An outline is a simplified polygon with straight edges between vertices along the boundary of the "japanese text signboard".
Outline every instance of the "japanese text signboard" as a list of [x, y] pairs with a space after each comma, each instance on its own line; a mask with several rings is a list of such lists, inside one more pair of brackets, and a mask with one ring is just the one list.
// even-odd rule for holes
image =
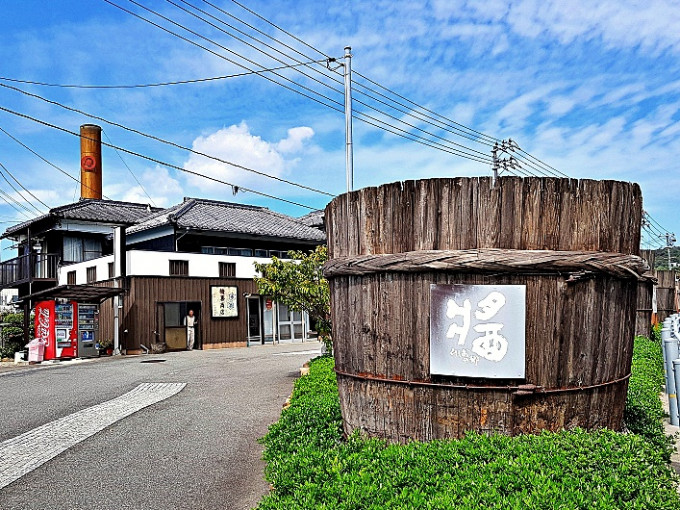
[[211, 316], [214, 318], [231, 318], [238, 317], [238, 308], [237, 306], [238, 290], [236, 286], [211, 286], [211, 306], [212, 312]]
[[430, 328], [430, 374], [483, 378], [525, 378], [525, 314], [526, 288], [522, 285], [440, 285], [432, 284], [430, 288], [431, 301]]

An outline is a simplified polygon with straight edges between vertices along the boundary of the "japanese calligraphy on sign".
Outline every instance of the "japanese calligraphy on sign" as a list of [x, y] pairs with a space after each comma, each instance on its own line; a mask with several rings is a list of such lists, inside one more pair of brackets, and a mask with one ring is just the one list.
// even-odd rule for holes
[[430, 327], [430, 374], [485, 378], [525, 378], [525, 310], [526, 290], [524, 285], [440, 285], [432, 284], [430, 288], [431, 302]]
[[238, 295], [238, 291], [236, 286], [211, 286], [211, 309], [213, 318], [229, 318], [238, 317], [237, 299]]

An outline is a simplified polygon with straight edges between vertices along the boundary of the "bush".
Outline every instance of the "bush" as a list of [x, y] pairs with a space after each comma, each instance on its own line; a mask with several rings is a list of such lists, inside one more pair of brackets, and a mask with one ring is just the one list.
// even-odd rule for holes
[[634, 343], [634, 350], [624, 418], [627, 429], [642, 436], [662, 452], [665, 458], [669, 461], [672, 450], [671, 440], [665, 433], [662, 421], [664, 416], [664, 412], [659, 395], [663, 389], [665, 382], [662, 347], [660, 341], [652, 340], [642, 337], [636, 337]]
[[604, 430], [589, 432], [578, 430], [513, 437], [470, 433], [460, 440], [391, 445], [379, 440], [362, 438], [357, 432], [344, 441], [332, 358], [318, 358], [310, 364], [310, 374], [299, 379], [296, 383], [290, 406], [262, 440], [265, 445], [266, 475], [274, 489], [260, 502], [259, 509], [384, 509], [388, 508], [467, 509], [487, 508], [494, 509], [611, 509], [615, 508], [680, 509], [680, 499], [675, 491], [676, 477], [665, 461], [665, 453], [646, 437]]
[[[8, 313], [0, 316], [0, 321], [9, 325], [4, 327], [2, 332], [4, 344], [4, 347], [0, 348], [0, 358], [7, 357], [12, 358], [15, 352], [22, 350], [25, 346], [23, 324], [23, 313]], [[33, 330], [33, 322], [31, 316], [30, 325], [30, 333], [32, 336]]]

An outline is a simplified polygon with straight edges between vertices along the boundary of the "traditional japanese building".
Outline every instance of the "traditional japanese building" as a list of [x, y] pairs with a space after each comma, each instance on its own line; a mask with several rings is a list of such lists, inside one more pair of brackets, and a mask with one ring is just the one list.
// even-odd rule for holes
[[[301, 341], [315, 336], [307, 317], [258, 294], [253, 278], [256, 274], [254, 262], [269, 262], [272, 256], [286, 258], [288, 250], [309, 250], [326, 241], [323, 232], [296, 219], [265, 208], [198, 198], [187, 198], [182, 203], [167, 209], [156, 209], [142, 204], [90, 199], [52, 209], [48, 214], [9, 228], [1, 237], [15, 240], [20, 256], [0, 264], [1, 288], [18, 288], [20, 298], [28, 308], [44, 298], [100, 302], [98, 340], [109, 340], [114, 336], [113, 295], [119, 293], [119, 337], [122, 351], [136, 353], [160, 342], [171, 349], [182, 349], [186, 344], [185, 317], [191, 309], [197, 318], [196, 341], [198, 349], [250, 345], [278, 341]], [[113, 231], [118, 226], [125, 234], [121, 252], [123, 272], [119, 278], [115, 276]]]

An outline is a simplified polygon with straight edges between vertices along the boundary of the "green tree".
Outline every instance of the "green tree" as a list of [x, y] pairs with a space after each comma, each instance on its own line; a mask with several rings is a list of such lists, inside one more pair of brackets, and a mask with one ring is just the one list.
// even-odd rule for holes
[[323, 276], [322, 267], [328, 258], [326, 246], [319, 246], [313, 251], [306, 253], [299, 251], [289, 251], [289, 256], [294, 260], [284, 261], [272, 256], [272, 263], [255, 263], [255, 267], [263, 275], [255, 278], [260, 294], [270, 296], [275, 300], [286, 305], [294, 311], [307, 312], [328, 352], [332, 351], [330, 308], [330, 294], [328, 282]]
[[[24, 348], [23, 312], [17, 313], [8, 313], [0, 314], [0, 322], [5, 324], [2, 331], [4, 347], [1, 349], [0, 357], [13, 357], [14, 353]], [[33, 316], [32, 314], [29, 321], [30, 333], [31, 339], [33, 334]]]

